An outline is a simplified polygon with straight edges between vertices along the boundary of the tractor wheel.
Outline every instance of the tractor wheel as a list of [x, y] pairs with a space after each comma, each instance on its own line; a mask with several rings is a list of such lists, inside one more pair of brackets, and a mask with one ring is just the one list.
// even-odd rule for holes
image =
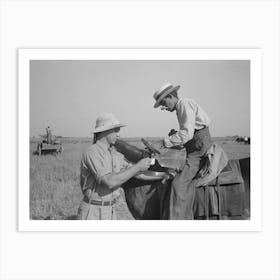
[[41, 156], [42, 152], [40, 143], [38, 146], [38, 155]]

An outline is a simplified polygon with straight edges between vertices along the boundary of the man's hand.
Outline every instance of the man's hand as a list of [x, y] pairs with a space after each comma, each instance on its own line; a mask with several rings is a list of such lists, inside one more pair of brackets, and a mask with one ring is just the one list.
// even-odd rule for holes
[[175, 177], [178, 172], [179, 174], [179, 170], [169, 169], [164, 177], [161, 182], [162, 183], [164, 184], [167, 183], [168, 180], [173, 180]]
[[93, 191], [89, 188], [85, 190], [84, 195], [89, 199], [90, 199], [92, 192]]
[[145, 159], [141, 159], [137, 164], [140, 170], [140, 171], [144, 171], [148, 169], [152, 163], [152, 159], [150, 158], [143, 158]]
[[173, 147], [173, 145], [171, 141], [170, 142], [169, 137], [165, 137], [163, 141], [163, 144], [165, 148], [169, 148]]

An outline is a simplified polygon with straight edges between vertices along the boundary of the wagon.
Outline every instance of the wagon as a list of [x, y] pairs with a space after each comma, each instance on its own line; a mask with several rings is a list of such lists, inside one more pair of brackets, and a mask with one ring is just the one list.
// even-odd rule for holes
[[46, 129], [46, 135], [43, 135], [43, 140], [37, 144], [37, 149], [36, 151], [38, 155], [47, 154], [54, 154], [52, 153], [58, 154], [63, 152], [63, 150], [62, 143], [58, 140], [54, 138], [56, 137], [52, 135], [49, 125]]
[[51, 154], [53, 153], [58, 154], [63, 152], [63, 148], [61, 143], [56, 141], [57, 142], [51, 143], [46, 143], [43, 141], [39, 143], [38, 142], [37, 149], [37, 153], [38, 155], [47, 154], [47, 153]]

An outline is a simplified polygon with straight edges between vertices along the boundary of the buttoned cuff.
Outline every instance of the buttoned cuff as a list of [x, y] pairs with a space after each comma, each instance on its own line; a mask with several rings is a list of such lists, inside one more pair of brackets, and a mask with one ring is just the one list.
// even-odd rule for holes
[[170, 137], [166, 137], [165, 139], [164, 137], [164, 146], [168, 148], [172, 147], [173, 145], [169, 138]]

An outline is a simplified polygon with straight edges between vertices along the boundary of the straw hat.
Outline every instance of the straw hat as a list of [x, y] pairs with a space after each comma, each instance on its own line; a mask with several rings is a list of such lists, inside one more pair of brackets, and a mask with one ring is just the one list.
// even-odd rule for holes
[[160, 103], [164, 97], [171, 93], [171, 92], [176, 91], [181, 87], [179, 86], [175, 86], [175, 88], [172, 84], [168, 83], [164, 85], [159, 89], [159, 90], [155, 92], [153, 96], [156, 101], [154, 105], [154, 108], [156, 108], [160, 106]]
[[105, 113], [101, 115], [96, 119], [96, 125], [94, 130], [93, 133], [96, 133], [106, 131], [115, 128], [127, 126], [118, 121], [116, 117], [111, 113]]

